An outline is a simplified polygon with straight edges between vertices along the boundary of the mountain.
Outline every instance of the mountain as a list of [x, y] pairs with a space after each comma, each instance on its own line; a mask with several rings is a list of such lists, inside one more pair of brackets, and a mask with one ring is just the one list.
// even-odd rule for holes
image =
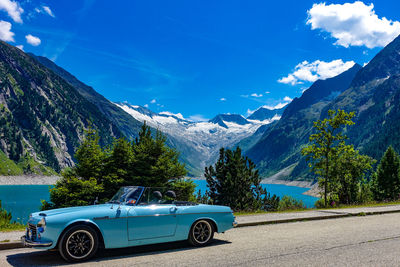
[[225, 128], [229, 128], [227, 125], [227, 123], [233, 123], [239, 125], [244, 125], [249, 124], [249, 120], [248, 122], [242, 115], [236, 114], [219, 114], [209, 121], [211, 123], [217, 124]]
[[91, 87], [78, 80], [78, 79], [67, 71], [57, 65], [52, 61], [45, 57], [39, 56], [29, 53], [30, 56], [34, 58], [44, 66], [51, 70], [66, 81], [73, 87], [85, 98], [90, 102], [95, 105], [109, 120], [115, 124], [122, 133], [129, 139], [135, 138], [140, 130], [142, 123], [136, 120], [131, 116], [115, 105], [103, 96], [97, 92]]
[[58, 171], [62, 168], [73, 165], [73, 156], [75, 149], [83, 139], [85, 130], [90, 126], [98, 130], [101, 144], [105, 145], [112, 143], [112, 138], [122, 136], [121, 132], [112, 121], [99, 110], [97, 106], [86, 99], [70, 84], [51, 70], [45, 67], [36, 60], [19, 49], [0, 41], [0, 149], [7, 157], [15, 162], [28, 161], [33, 160], [38, 163], [46, 165]]
[[147, 124], [154, 128], [158, 129], [167, 135], [170, 144], [181, 152], [181, 157], [185, 162], [192, 175], [202, 175], [205, 166], [215, 163], [221, 147], [231, 147], [237, 144], [241, 140], [255, 133], [259, 128], [272, 122], [278, 118], [271, 118], [270, 120], [258, 121], [251, 121], [238, 114], [219, 114], [209, 121], [203, 122], [195, 122], [184, 119], [180, 114], [175, 114], [164, 112], [160, 113], [156, 113], [144, 107], [128, 104], [130, 103], [116, 103], [116, 105], [128, 113], [137, 120], [142, 122], [146, 121]]
[[353, 111], [356, 113], [355, 122], [355, 126], [350, 127], [347, 134], [351, 142], [364, 153], [368, 154], [378, 160], [390, 144], [398, 151], [400, 151], [400, 48], [400, 36], [399, 36], [378, 53], [363, 69], [358, 72], [351, 84], [350, 88], [344, 92], [324, 109], [323, 116], [325, 115], [328, 109], [343, 109], [347, 111]]
[[247, 119], [252, 120], [257, 120], [262, 121], [268, 119], [270, 119], [276, 116], [279, 117], [281, 116], [286, 107], [285, 105], [284, 107], [283, 107], [279, 109], [270, 109], [265, 107], [261, 107], [254, 112], [249, 116], [248, 115]]
[[324, 80], [318, 80], [309, 88], [304, 92], [300, 98], [295, 98], [291, 103], [287, 105], [280, 120], [270, 127], [260, 136], [254, 137], [259, 140], [245, 151], [246, 155], [256, 163], [261, 173], [265, 176], [271, 175], [297, 162], [301, 159], [301, 147], [308, 142], [308, 138], [312, 129], [313, 121], [319, 119], [323, 109], [336, 97], [348, 88], [356, 74], [362, 67], [357, 64], [350, 69], [335, 77]]

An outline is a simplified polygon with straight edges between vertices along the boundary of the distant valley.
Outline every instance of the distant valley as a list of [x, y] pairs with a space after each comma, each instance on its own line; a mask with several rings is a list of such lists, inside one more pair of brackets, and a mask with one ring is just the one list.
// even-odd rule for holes
[[84, 132], [89, 126], [99, 131], [101, 145], [110, 145], [113, 139], [124, 136], [131, 141], [136, 137], [144, 121], [155, 131], [160, 130], [167, 136], [167, 144], [180, 152], [180, 160], [186, 165], [189, 175], [198, 177], [202, 175], [205, 166], [213, 164], [218, 156], [219, 148], [240, 146], [246, 155], [255, 162], [262, 176], [269, 177], [283, 170], [285, 175], [279, 179], [294, 180], [314, 180], [300, 151], [307, 144], [314, 120], [325, 118], [328, 109], [342, 109], [356, 112], [355, 125], [346, 130], [350, 142], [363, 152], [378, 160], [388, 145], [392, 145], [397, 151], [400, 147], [400, 36], [382, 50], [364, 67], [357, 64], [337, 76], [323, 80], [317, 80], [297, 98], [283, 108], [274, 110], [261, 107], [247, 117], [237, 114], [219, 114], [209, 121], [196, 122], [185, 119], [182, 115], [165, 112], [156, 113], [147, 108], [126, 102], [113, 103], [47, 58], [28, 54], [4, 42], [0, 42], [0, 70], [1, 74], [0, 87], [0, 157], [7, 170], [22, 168], [24, 172], [32, 162], [41, 166], [46, 166], [58, 171], [74, 164], [73, 156], [77, 147], [84, 138]]

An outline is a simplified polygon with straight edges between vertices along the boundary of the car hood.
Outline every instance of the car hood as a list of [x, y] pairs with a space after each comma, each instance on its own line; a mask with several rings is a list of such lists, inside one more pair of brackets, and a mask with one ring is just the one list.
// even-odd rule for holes
[[112, 204], [101, 204], [99, 205], [81, 206], [75, 207], [63, 208], [48, 210], [43, 211], [32, 214], [34, 216], [36, 215], [41, 216], [45, 215], [46, 216], [52, 216], [60, 214], [72, 213], [77, 212], [83, 212], [88, 211], [92, 212], [103, 210], [106, 208], [110, 208]]

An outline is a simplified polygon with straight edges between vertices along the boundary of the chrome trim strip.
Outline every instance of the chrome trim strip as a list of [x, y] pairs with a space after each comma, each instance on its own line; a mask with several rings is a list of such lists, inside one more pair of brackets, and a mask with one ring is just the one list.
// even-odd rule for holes
[[30, 247], [48, 247], [52, 245], [54, 243], [50, 241], [48, 242], [33, 241], [26, 238], [25, 234], [24, 236], [21, 237], [21, 239], [23, 246]]
[[178, 214], [180, 213], [162, 214], [143, 215], [138, 216], [134, 216], [116, 217], [111, 217], [111, 218], [107, 216], [101, 217], [94, 217], [93, 220], [98, 220], [117, 219], [131, 218], [146, 217], [150, 217], [167, 216], [186, 215], [190, 215], [201, 214], [205, 215], [210, 214], [229, 214], [232, 212], [205, 212], [201, 213], [184, 213]]

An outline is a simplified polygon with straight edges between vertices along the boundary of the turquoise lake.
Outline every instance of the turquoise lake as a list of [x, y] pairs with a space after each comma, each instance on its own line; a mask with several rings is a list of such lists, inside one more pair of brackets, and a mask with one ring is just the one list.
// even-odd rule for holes
[[[49, 185], [0, 185], [0, 199], [2, 203], [2, 207], [11, 212], [14, 220], [24, 223], [26, 222], [30, 213], [38, 211], [41, 205], [41, 200], [49, 200]], [[302, 200], [307, 207], [314, 207], [314, 203], [318, 198], [301, 194], [309, 189], [298, 187], [274, 184], [262, 184], [270, 193], [281, 197], [288, 194], [296, 199]], [[196, 194], [199, 188], [203, 194], [207, 189], [205, 180], [193, 180], [197, 184]]]

